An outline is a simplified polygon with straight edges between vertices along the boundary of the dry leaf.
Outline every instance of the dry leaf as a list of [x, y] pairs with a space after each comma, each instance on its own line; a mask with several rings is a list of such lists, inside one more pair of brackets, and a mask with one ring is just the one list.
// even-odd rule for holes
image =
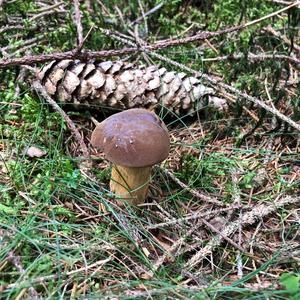
[[34, 146], [30, 146], [29, 148], [25, 149], [24, 154], [32, 158], [34, 157], [38, 157], [39, 158], [44, 156], [48, 153], [46, 151], [42, 150], [41, 149]]

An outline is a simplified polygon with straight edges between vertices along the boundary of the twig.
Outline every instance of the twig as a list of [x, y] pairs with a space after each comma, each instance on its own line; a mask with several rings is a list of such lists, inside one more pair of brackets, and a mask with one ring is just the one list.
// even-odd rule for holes
[[140, 9], [142, 13], [142, 18], [144, 21], [144, 23], [146, 35], [148, 35], [148, 26], [146, 17], [143, 6], [140, 0], [138, 0], [138, 2]]
[[143, 14], [144, 15], [138, 18], [134, 21], [129, 24], [132, 25], [133, 25], [139, 22], [145, 18], [146, 17], [160, 9], [164, 4], [163, 2], [160, 3], [151, 9], [147, 12]]
[[51, 105], [53, 109], [57, 111], [63, 118], [66, 122], [68, 127], [74, 135], [74, 136], [76, 140], [79, 145], [80, 150], [86, 158], [89, 157], [89, 151], [83, 140], [83, 139], [75, 125], [68, 115], [61, 109], [58, 105], [48, 94], [45, 89], [38, 81], [34, 81], [32, 85], [38, 94], [41, 94], [46, 101]]
[[271, 113], [287, 123], [291, 126], [299, 131], [300, 131], [300, 124], [297, 123], [286, 116], [276, 109], [277, 108], [270, 107], [261, 100], [257, 98], [244, 93], [237, 89], [233, 87], [222, 82], [216, 80], [210, 77], [209, 75], [201, 73], [190, 68], [177, 62], [156, 53], [149, 53], [149, 54], [169, 63], [185, 70], [193, 74], [198, 77], [200, 77], [210, 83], [214, 86], [218, 86], [226, 90], [227, 90], [236, 95], [243, 98], [248, 101], [252, 102], [257, 105], [263, 108], [267, 111]]
[[116, 221], [120, 224], [122, 228], [126, 230], [128, 234], [130, 234], [131, 237], [136, 244], [136, 246], [138, 246], [142, 247], [143, 243], [143, 238], [140, 234], [137, 228], [131, 223], [123, 212], [117, 213], [116, 210], [112, 214]]
[[[17, 52], [20, 56], [20, 53], [25, 52], [29, 53], [32, 51], [27, 51], [33, 47], [37, 46], [37, 42], [35, 43], [29, 44], [23, 47], [19, 48], [13, 53], [6, 53], [6, 58], [14, 57], [16, 54]], [[45, 40], [41, 38], [39, 41], [41, 43], [45, 42]], [[2, 50], [4, 54], [6, 52], [1, 49], [0, 50], [1, 52]], [[25, 67], [24, 65], [23, 67]]]
[[123, 55], [133, 53], [139, 51], [138, 47], [134, 47], [130, 48], [127, 48], [97, 51], [84, 51], [78, 52], [76, 48], [74, 50], [63, 52], [58, 52], [50, 54], [33, 55], [23, 56], [22, 58], [2, 59], [0, 62], [0, 68], [17, 65], [29, 65], [37, 63], [42, 63], [54, 60], [75, 59], [79, 59], [85, 61], [95, 58], [107, 57]]
[[[270, 107], [262, 101], [257, 98], [244, 93], [237, 89], [231, 86], [221, 82], [212, 78], [208, 75], [194, 70], [193, 69], [161, 55], [147, 50], [144, 46], [142, 49], [151, 55], [161, 60], [194, 74], [194, 76], [199, 77], [205, 80], [210, 83], [214, 86], [218, 86], [226, 90], [227, 90], [236, 95], [243, 98], [248, 101], [252, 102], [257, 105], [263, 108], [287, 123], [299, 131], [300, 131], [300, 125], [283, 114], [274, 107]], [[117, 38], [125, 43], [129, 45], [134, 45], [134, 43], [128, 40], [115, 36]], [[102, 30], [106, 34], [110, 33], [110, 31]], [[1, 68], [1, 63], [0, 66]]]
[[[238, 185], [238, 183], [237, 170], [234, 170], [231, 175], [232, 179], [233, 191], [233, 203], [236, 204], [241, 207], [239, 211], [238, 220], [239, 224], [238, 229], [238, 246], [241, 247], [242, 233], [242, 227], [241, 223], [242, 217], [242, 213], [241, 200], [240, 191]], [[241, 251], [238, 251], [237, 256], [237, 270], [238, 270], [237, 274], [239, 278], [243, 278], [243, 267], [241, 255], [241, 252], [244, 252], [244, 249], [238, 249]]]
[[81, 21], [81, 14], [79, 5], [79, 1], [77, 0], [73, 0], [74, 6], [75, 15], [74, 16], [74, 22], [76, 26], [77, 32], [77, 45], [78, 47], [83, 44], [83, 29]]
[[83, 46], [83, 45], [87, 39], [94, 28], [94, 26], [93, 24], [83, 39], [81, 44], [78, 45], [77, 50], [77, 51], [81, 51], [81, 50]]
[[185, 190], [186, 190], [194, 196], [199, 199], [206, 202], [218, 205], [219, 206], [226, 206], [226, 204], [219, 201], [217, 198], [210, 196], [205, 195], [205, 194], [195, 190], [191, 188], [187, 185], [178, 179], [173, 173], [166, 169], [160, 169], [167, 175], [175, 182], [181, 187]]
[[259, 23], [264, 20], [271, 18], [278, 15], [283, 12], [289, 10], [291, 8], [300, 4], [300, 1], [295, 1], [297, 2], [292, 3], [286, 7], [283, 8], [268, 15], [264, 16], [260, 18], [249, 22], [244, 25], [246, 27]]
[[242, 30], [248, 27], [259, 23], [264, 20], [271, 18], [278, 15], [283, 12], [295, 6], [300, 4], [300, 1], [297, 1], [286, 7], [267, 15], [255, 20], [249, 22], [245, 24], [237, 26], [235, 26], [222, 30], [215, 32], [201, 32], [193, 36], [180, 39], [174, 38], [173, 38], [155, 43], [156, 44], [162, 44], [166, 47], [179, 45], [188, 43], [200, 40], [203, 40], [217, 36], [225, 34]]
[[173, 38], [166, 40], [159, 41], [153, 44], [148, 45], [141, 47], [124, 48], [115, 50], [89, 51], [85, 51], [84, 53], [79, 52], [75, 49], [70, 51], [54, 53], [45, 55], [46, 54], [30, 56], [25, 56], [21, 58], [9, 59], [4, 59], [0, 60], [0, 68], [15, 65], [29, 64], [46, 62], [52, 60], [75, 59], [89, 60], [89, 59], [113, 56], [123, 55], [132, 53], [137, 52], [143, 52], [144, 51], [153, 54], [152, 51], [163, 49], [168, 47], [181, 45], [197, 41], [205, 40], [211, 38], [223, 35], [228, 33], [235, 32], [242, 30], [249, 26], [256, 24], [261, 21], [272, 17], [293, 7], [294, 6], [298, 5], [300, 1], [298, 1], [280, 10], [256, 20], [247, 23], [243, 25], [238, 26], [234, 26], [226, 29], [214, 32], [201, 32], [193, 36], [179, 39]]
[[16, 99], [19, 96], [20, 92], [20, 87], [19, 83], [22, 82], [24, 82], [24, 80], [26, 73], [27, 70], [23, 67], [20, 70], [20, 71], [16, 81], [16, 86], [14, 96]]
[[53, 10], [62, 5], [64, 5], [64, 2], [62, 1], [57, 3], [56, 3], [52, 5], [41, 8], [34, 11], [29, 11], [29, 12], [33, 13], [37, 14], [35, 13], [50, 12], [48, 11]]
[[[0, 29], [0, 33], [3, 33], [10, 30], [18, 30], [25, 29], [25, 26], [21, 25], [8, 25], [6, 26], [5, 26], [1, 28]], [[36, 26], [35, 26], [30, 29], [36, 29]]]
[[223, 208], [215, 210], [207, 211], [209, 212], [201, 213], [197, 212], [191, 215], [189, 215], [185, 217], [179, 218], [175, 220], [171, 220], [166, 222], [154, 224], [155, 225], [149, 225], [145, 227], [148, 229], [154, 229], [167, 226], [184, 223], [190, 220], [201, 219], [203, 220], [203, 218], [208, 217], [212, 215], [214, 216], [219, 215], [219, 214], [224, 212], [233, 210], [239, 208], [238, 206], [230, 206], [232, 207]]
[[224, 235], [221, 231], [214, 227], [214, 226], [204, 219], [200, 220], [210, 229], [216, 233], [220, 236], [230, 244], [239, 250], [239, 251], [244, 252], [245, 250], [239, 245], [227, 236]]
[[75, 270], [60, 274], [55, 274], [36, 278], [32, 279], [25, 280], [21, 282], [13, 283], [8, 285], [4, 285], [0, 286], [0, 292], [5, 290], [6, 289], [13, 289], [17, 287], [21, 287], [27, 285], [27, 286], [31, 286], [35, 284], [40, 283], [58, 278], [60, 276], [68, 276], [80, 273], [81, 272], [85, 272], [90, 269], [96, 267], [105, 265], [105, 264], [111, 260], [111, 257], [106, 258], [108, 259], [101, 260], [94, 263], [90, 265]]
[[79, 146], [80, 151], [82, 152], [85, 158], [89, 157], [89, 151], [83, 140], [83, 139], [75, 125], [68, 115], [61, 109], [58, 105], [48, 94], [43, 86], [38, 81], [34, 81], [32, 85], [33, 87], [37, 92], [38, 93], [42, 95], [43, 97], [53, 108], [55, 110], [61, 115], [66, 122], [68, 127], [74, 135], [75, 138]]
[[38, 19], [48, 15], [56, 13], [64, 14], [68, 13], [65, 11], [45, 11], [39, 14], [35, 15], [29, 19], [29, 22], [36, 21]]
[[300, 131], [300, 124], [297, 123], [288, 117], [283, 114], [278, 110], [274, 107], [270, 107], [261, 100], [257, 99], [259, 98], [254, 97], [242, 92], [235, 88], [231, 86], [221, 82], [219, 82], [205, 74], [203, 74], [202, 78], [206, 80], [212, 84], [217, 85], [220, 87], [225, 89], [243, 98], [248, 101], [252, 102], [260, 107], [265, 109], [267, 111], [276, 116], [280, 119], [284, 121], [294, 128]]
[[173, 256], [173, 254], [177, 248], [181, 246], [184, 243], [185, 239], [195, 232], [202, 224], [202, 223], [203, 222], [199, 221], [191, 228], [180, 238], [171, 246], [169, 250], [159, 257], [153, 265], [153, 270], [156, 271], [157, 271], [164, 262], [168, 256]]
[[264, 204], [260, 204], [255, 207], [249, 212], [244, 214], [240, 223], [239, 220], [232, 223], [227, 226], [222, 230], [222, 236], [220, 235], [214, 237], [208, 242], [206, 246], [202, 248], [186, 263], [185, 267], [189, 269], [193, 268], [197, 265], [218, 246], [220, 245], [223, 239], [223, 236], [230, 236], [235, 233], [238, 229], [240, 225], [243, 227], [247, 225], [251, 225], [258, 221], [262, 218], [274, 212], [278, 209], [286, 205], [294, 204], [300, 202], [300, 196], [294, 197], [288, 196], [277, 200], [275, 200], [273, 204], [268, 205]]
[[[292, 45], [291, 41], [286, 37], [288, 36], [282, 35], [278, 32], [274, 30], [271, 26], [267, 26], [264, 30], [270, 33], [276, 37], [277, 37], [284, 41], [287, 45], [292, 46]], [[295, 44], [293, 44], [293, 49], [294, 49], [298, 52], [300, 53], [300, 46], [299, 46]], [[297, 3], [300, 4], [300, 2]]]
[[[20, 256], [16, 256], [13, 251], [10, 251], [8, 254], [7, 258], [15, 267], [23, 276], [26, 272], [22, 265]], [[38, 299], [38, 294], [34, 287], [29, 287], [28, 290], [29, 294], [32, 300], [33, 299]]]
[[242, 53], [238, 53], [238, 54], [222, 56], [211, 58], [203, 58], [202, 61], [207, 62], [211, 62], [229, 60], [236, 60], [245, 58], [251, 61], [262, 61], [270, 59], [288, 61], [300, 67], [300, 60], [294, 57], [286, 56], [288, 55], [276, 54], [263, 54], [265, 53], [259, 54], [254, 54], [250, 53], [246, 55]]
[[73, 122], [69, 117], [59, 106], [48, 94], [45, 89], [40, 83], [39, 81], [34, 81], [32, 85], [38, 94], [41, 94], [44, 98], [52, 107], [52, 108], [60, 114], [67, 124], [68, 127], [73, 134], [75, 138], [75, 139], [79, 145], [79, 149], [82, 153], [83, 154], [83, 158], [79, 163], [79, 168], [83, 176], [87, 177], [88, 178], [92, 181], [93, 181], [97, 182], [96, 177], [90, 172], [91, 164], [90, 158], [90, 154], [89, 150], [84, 142], [84, 141], [78, 130]]
[[37, 42], [42, 39], [42, 36], [37, 36], [39, 37], [35, 37], [31, 39], [29, 39], [17, 45], [11, 44], [2, 48], [0, 49], [4, 51], [11, 50], [16, 50], [21, 47], [36, 43]]
[[290, 1], [276, 0], [268, 0], [268, 2], [272, 2], [278, 4], [289, 5], [293, 3]]

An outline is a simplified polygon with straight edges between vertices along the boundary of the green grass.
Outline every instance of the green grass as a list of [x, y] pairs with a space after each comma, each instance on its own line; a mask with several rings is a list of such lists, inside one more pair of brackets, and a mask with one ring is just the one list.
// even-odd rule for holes
[[[79, 165], [83, 158], [62, 117], [30, 88], [34, 75], [28, 71], [24, 80], [17, 82], [20, 67], [11, 67], [0, 71], [0, 299], [27, 299], [32, 297], [32, 286], [41, 299], [148, 299], [299, 299], [299, 248], [296, 244], [299, 237], [299, 214], [296, 205], [285, 207], [242, 231], [242, 245], [248, 252], [241, 254], [243, 276], [237, 277], [237, 249], [225, 241], [196, 268], [189, 270], [184, 267], [187, 261], [218, 234], [192, 220], [151, 229], [154, 224], [171, 222], [194, 213], [205, 213], [218, 207], [203, 202], [181, 187], [162, 171], [167, 168], [181, 181], [193, 189], [216, 197], [225, 205], [233, 204], [236, 188], [239, 192], [243, 214], [249, 205], [268, 204], [278, 197], [299, 195], [299, 134], [261, 110], [250, 105], [245, 106], [259, 118], [258, 123], [242, 109], [243, 99], [237, 99], [226, 112], [219, 112], [207, 107], [200, 112], [199, 118], [163, 117], [171, 132], [172, 149], [169, 159], [154, 171], [147, 206], [118, 208], [109, 189], [110, 165], [101, 159], [94, 160], [91, 172], [98, 178], [96, 182], [81, 174]], [[165, 49], [158, 52], [196, 70], [207, 72], [252, 95], [267, 100], [266, 84], [276, 107], [297, 121], [300, 115], [299, 107], [300, 95], [297, 86], [285, 86], [284, 81], [289, 80], [290, 64], [274, 60], [251, 63], [245, 58], [237, 61], [229, 60], [211, 63], [201, 59], [237, 53], [260, 52], [271, 53], [276, 49], [277, 53], [290, 55], [290, 48], [281, 40], [263, 31], [263, 27], [271, 25], [300, 45], [297, 36], [299, 9], [294, 9], [278, 18], [268, 19], [239, 33], [218, 37], [210, 40], [217, 52], [203, 42]], [[148, 17], [148, 35], [143, 21], [138, 26], [139, 35], [151, 42], [169, 37], [191, 35], [201, 30], [216, 30], [257, 19], [282, 7], [269, 1], [227, 1], [166, 1], [164, 6]], [[118, 30], [127, 35], [130, 22], [142, 15], [137, 1], [103, 1], [107, 12], [94, 0], [90, 12], [82, 2], [84, 33], [92, 26]], [[72, 5], [66, 2], [66, 13], [62, 20], [57, 13], [42, 19], [52, 30], [40, 30], [45, 40], [31, 49], [34, 54], [68, 50], [75, 46], [76, 31], [72, 21]], [[0, 16], [0, 26], [4, 26], [8, 17], [24, 15], [38, 8], [36, 1], [17, 1], [4, 4]], [[87, 145], [93, 126], [89, 119], [90, 115], [103, 119], [100, 112], [72, 111], [72, 107], [64, 107], [82, 134]], [[84, 47], [93, 50], [119, 48], [123, 45], [94, 29]], [[29, 22], [25, 16], [24, 23], [27, 27], [16, 38], [14, 30], [5, 32], [0, 40], [0, 46], [19, 45], [20, 41], [33, 37], [35, 22]], [[239, 217], [239, 209], [220, 213], [207, 219], [213, 223], [218, 216], [225, 221], [220, 230]], [[30, 145], [46, 151], [46, 155], [39, 158], [29, 158], [24, 151]], [[174, 243], [186, 235], [194, 225], [195, 229], [173, 253], [166, 255]], [[160, 1], [141, 1], [146, 12]], [[155, 271], [155, 262], [166, 253], [165, 262]], [[146, 63], [138, 54], [130, 56], [129, 60]], [[120, 21], [116, 6], [121, 10], [126, 25]], [[154, 60], [158, 64], [177, 71], [173, 66]], [[256, 177], [259, 170], [265, 170], [262, 180]], [[15, 96], [16, 84], [20, 85], [20, 93]], [[238, 244], [238, 234], [230, 239]], [[17, 56], [25, 55], [12, 51]], [[237, 175], [237, 183], [232, 179]]]

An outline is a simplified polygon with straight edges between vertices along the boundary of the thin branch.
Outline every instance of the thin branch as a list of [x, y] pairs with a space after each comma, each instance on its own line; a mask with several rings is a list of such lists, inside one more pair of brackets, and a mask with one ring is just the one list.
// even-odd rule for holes
[[160, 256], [158, 258], [153, 264], [153, 270], [156, 271], [157, 271], [167, 258], [168, 257], [173, 256], [175, 251], [184, 243], [186, 239], [196, 231], [200, 229], [199, 228], [202, 224], [201, 220], [194, 225], [182, 236], [175, 242], [173, 244], [168, 251], [165, 252]]
[[69, 276], [77, 274], [83, 272], [86, 274], [87, 270], [89, 270], [96, 267], [103, 266], [112, 259], [110, 255], [107, 259], [101, 260], [98, 261], [90, 265], [61, 274], [56, 274], [44, 276], [26, 280], [19, 282], [0, 286], [0, 292], [5, 290], [8, 289], [13, 289], [17, 287], [20, 288], [20, 287], [31, 286], [35, 284], [43, 283], [43, 282], [56, 279], [60, 276]]
[[210, 223], [204, 219], [200, 220], [211, 230], [218, 234], [219, 235], [230, 244], [236, 248], [240, 251], [243, 252], [245, 251], [242, 247], [227, 236], [223, 234], [223, 233]]
[[146, 35], [148, 35], [148, 24], [146, 18], [144, 9], [142, 4], [140, 0], [138, 0], [138, 3], [142, 14], [142, 18], [144, 21], [144, 27]]
[[[283, 41], [285, 43], [291, 47], [292, 45], [291, 41], [290, 40], [286, 35], [283, 35], [276, 31], [270, 26], [267, 26], [264, 30], [270, 33], [276, 37], [277, 37]], [[295, 44], [293, 44], [293, 49], [294, 49], [298, 52], [300, 53], [300, 46], [299, 46]], [[297, 3], [300, 4], [300, 2]]]
[[[161, 55], [150, 51], [148, 51], [146, 47], [142, 49], [150, 55], [168, 63], [184, 70], [192, 74], [197, 77], [199, 77], [205, 80], [211, 84], [215, 87], [218, 86], [221, 88], [231, 92], [233, 94], [245, 99], [246, 100], [252, 102], [258, 106], [263, 108], [267, 111], [276, 116], [287, 123], [294, 128], [300, 131], [300, 125], [288, 117], [283, 114], [274, 107], [270, 107], [263, 101], [255, 97], [249, 95], [233, 87], [222, 82], [212, 78], [208, 75], [200, 72], [193, 69]], [[117, 39], [129, 45], [136, 45], [130, 41], [115, 35], [107, 30], [101, 30], [106, 34], [113, 36]]]
[[42, 39], [44, 37], [41, 35], [36, 37], [35, 37], [22, 42], [23, 43], [16, 44], [18, 45], [12, 44], [8, 45], [0, 49], [3, 51], [14, 50], [20, 49], [18, 48], [23, 47], [29, 45], [34, 44]]
[[48, 6], [38, 9], [37, 9], [33, 11], [29, 11], [29, 12], [37, 14], [38, 13], [49, 12], [50, 10], [54, 10], [60, 6], [65, 4], [64, 3], [62, 0], [61, 2], [53, 4], [53, 5]]
[[205, 194], [195, 190], [191, 188], [187, 185], [178, 179], [173, 173], [166, 169], [160, 169], [176, 183], [182, 188], [190, 193], [197, 198], [205, 202], [215, 204], [219, 206], [226, 206], [226, 204], [221, 202], [217, 198], [210, 196], [205, 195]]
[[43, 17], [54, 13], [65, 14], [68, 12], [66, 11], [57, 11], [53, 10], [55, 11], [45, 11], [39, 14], [35, 15], [29, 19], [29, 22], [36, 21], [38, 19]]
[[79, 59], [85, 61], [95, 58], [107, 57], [123, 55], [133, 53], [139, 51], [138, 47], [132, 47], [130, 48], [125, 48], [114, 50], [115, 49], [110, 50], [94, 51], [82, 51], [78, 53], [77, 48], [71, 51], [63, 52], [58, 52], [50, 54], [32, 55], [24, 56], [21, 58], [12, 58], [2, 59], [0, 62], [0, 68], [11, 66], [20, 65], [29, 65], [37, 63], [43, 63], [54, 60], [75, 59]]
[[265, 53], [258, 54], [254, 54], [250, 53], [246, 55], [242, 53], [237, 53], [239, 54], [228, 55], [210, 58], [203, 58], [202, 61], [209, 62], [221, 61], [228, 60], [237, 60], [245, 58], [251, 61], [262, 61], [271, 59], [275, 60], [279, 60], [288, 61], [300, 67], [300, 60], [294, 57], [291, 57], [287, 55], [277, 54], [263, 54]]
[[151, 9], [140, 17], [138, 18], [134, 21], [129, 24], [132, 25], [133, 25], [140, 22], [142, 20], [151, 14], [155, 12], [161, 8], [164, 4], [162, 1], [161, 3], [160, 3]]
[[82, 45], [83, 43], [83, 29], [81, 19], [81, 14], [79, 5], [79, 1], [77, 0], [73, 0], [74, 6], [74, 12], [75, 10], [74, 18], [74, 22], [76, 26], [77, 32], [77, 46]]
[[283, 12], [286, 11], [295, 6], [298, 6], [300, 3], [300, 1], [295, 1], [297, 2], [292, 3], [286, 7], [283, 8], [268, 15], [264, 16], [260, 18], [249, 22], [244, 25], [246, 27], [259, 23], [264, 20], [271, 18], [278, 15]]
[[[245, 24], [237, 26], [235, 26], [222, 30], [215, 32], [201, 32], [193, 36], [180, 39], [176, 38], [172, 38], [167, 40], [159, 41], [154, 44], [162, 44], [162, 48], [184, 44], [196, 41], [203, 40], [217, 36], [225, 34], [242, 30], [250, 26], [255, 25], [259, 23], [264, 20], [271, 18], [278, 15], [283, 12], [295, 6], [300, 4], [300, 0], [288, 6], [263, 17], [249, 22]], [[156, 49], [151, 49], [154, 50], [158, 50]]]
[[[21, 25], [7, 25], [1, 28], [0, 29], [0, 33], [3, 33], [10, 30], [20, 30], [25, 29], [25, 26]], [[36, 26], [33, 27], [29, 29], [36, 29]]]
[[190, 215], [180, 218], [173, 220], [167, 221], [162, 223], [158, 223], [151, 225], [146, 226], [147, 229], [154, 229], [162, 227], [174, 225], [178, 225], [186, 222], [192, 220], [199, 219], [203, 220], [206, 217], [219, 215], [221, 213], [234, 210], [239, 208], [239, 206], [230, 206], [232, 207], [223, 208], [215, 210], [213, 210], [203, 213], [196, 212], [191, 215]]
[[[237, 170], [233, 170], [231, 175], [232, 179], [233, 191], [233, 203], [238, 205], [241, 206], [241, 192], [238, 185], [238, 174]], [[240, 251], [238, 251], [237, 256], [237, 273], [240, 279], [243, 277], [243, 265], [241, 255], [241, 251], [243, 254], [244, 250]], [[242, 248], [241, 246], [242, 238], [242, 227], [241, 223], [243, 212], [242, 206], [239, 211], [238, 220], [239, 224], [238, 231], [238, 246]], [[228, 239], [224, 237], [225, 241], [226, 240]]]
[[[21, 261], [21, 257], [16, 255], [15, 254], [13, 251], [11, 251], [8, 253], [7, 260], [9, 260], [15, 267], [22, 275], [22, 276], [26, 274], [26, 272], [23, 266]], [[38, 294], [35, 288], [33, 287], [29, 287], [28, 290], [29, 294], [31, 299], [38, 299]]]
[[272, 2], [277, 4], [288, 5], [292, 4], [292, 1], [288, 1], [278, 0], [268, 0], [268, 2]]
[[278, 11], [263, 17], [257, 20], [252, 21], [240, 26], [235, 26], [222, 30], [214, 32], [201, 32], [193, 36], [179, 39], [173, 38], [166, 40], [159, 41], [153, 44], [148, 45], [141, 47], [136, 46], [131, 48], [125, 48], [114, 50], [90, 51], [85, 51], [83, 54], [76, 49], [69, 51], [65, 52], [61, 52], [50, 54], [46, 54], [31, 56], [25, 56], [21, 58], [9, 59], [2, 59], [0, 62], [0, 68], [16, 65], [20, 65], [24, 64], [26, 65], [36, 63], [41, 63], [53, 60], [76, 59], [89, 60], [89, 59], [123, 55], [141, 51], [147, 52], [151, 52], [157, 50], [162, 49], [173, 46], [176, 46], [192, 42], [204, 40], [215, 37], [224, 35], [225, 34], [242, 30], [249, 26], [256, 24], [261, 21], [279, 14], [280, 13], [289, 9], [294, 6], [298, 5], [300, 1], [298, 1]]
[[263, 101], [255, 97], [249, 95], [233, 87], [222, 82], [212, 78], [208, 75], [194, 70], [188, 67], [170, 59], [156, 53], [151, 53], [150, 51], [149, 55], [154, 56], [173, 65], [185, 70], [193, 74], [197, 77], [199, 77], [205, 80], [214, 86], [219, 86], [219, 87], [231, 92], [231, 93], [240, 97], [248, 101], [253, 103], [271, 113], [287, 123], [294, 128], [300, 131], [300, 125], [288, 117], [283, 114], [278, 110], [274, 107], [270, 107]]
[[55, 110], [61, 115], [66, 122], [68, 127], [74, 135], [75, 138], [78, 144], [81, 151], [86, 158], [89, 157], [89, 151], [83, 140], [83, 139], [78, 130], [73, 122], [69, 117], [58, 105], [48, 94], [45, 89], [38, 81], [34, 81], [32, 85], [38, 94], [41, 94], [43, 97], [53, 108]]
[[241, 220], [238, 220], [232, 223], [227, 226], [221, 231], [222, 235], [215, 236], [208, 242], [206, 246], [202, 248], [186, 263], [185, 267], [190, 269], [196, 266], [208, 255], [217, 247], [220, 245], [223, 240], [223, 236], [229, 237], [236, 232], [239, 228], [239, 226], [244, 227], [247, 225], [251, 225], [255, 223], [270, 214], [287, 205], [294, 204], [300, 202], [300, 196], [294, 198], [289, 196], [283, 198], [275, 200], [272, 204], [268, 205], [264, 204], [260, 204], [254, 207], [252, 211], [248, 212], [243, 215]]
[[46, 101], [52, 106], [52, 108], [60, 114], [67, 124], [68, 127], [73, 134], [79, 146], [79, 150], [82, 152], [83, 156], [83, 160], [80, 161], [78, 165], [82, 175], [88, 178], [92, 181], [97, 182], [97, 180], [95, 176], [90, 172], [91, 166], [90, 155], [89, 150], [84, 142], [83, 138], [80, 134], [78, 130], [73, 122], [70, 118], [59, 106], [48, 94], [45, 89], [40, 83], [39, 81], [34, 81], [32, 85], [38, 94], [41, 94]]

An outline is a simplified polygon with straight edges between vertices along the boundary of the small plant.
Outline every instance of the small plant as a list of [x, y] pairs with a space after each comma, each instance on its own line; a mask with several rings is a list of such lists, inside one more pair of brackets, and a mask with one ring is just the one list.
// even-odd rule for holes
[[286, 290], [288, 295], [288, 299], [292, 300], [296, 300], [300, 298], [300, 277], [299, 273], [298, 275], [290, 273], [282, 273], [280, 277], [280, 281], [283, 286], [284, 286]]

